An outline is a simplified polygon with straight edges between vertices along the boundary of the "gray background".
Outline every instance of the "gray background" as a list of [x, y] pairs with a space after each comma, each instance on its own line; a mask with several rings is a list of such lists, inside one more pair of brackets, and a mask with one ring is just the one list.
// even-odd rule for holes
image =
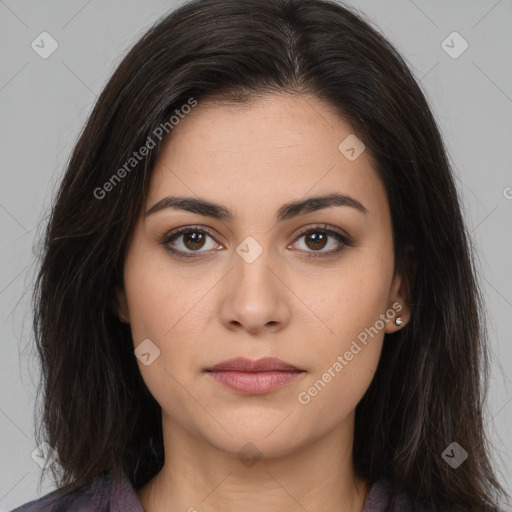
[[[173, 1], [135, 0], [26, 1], [0, 0], [0, 141], [2, 158], [0, 188], [0, 312], [2, 393], [0, 403], [0, 512], [5, 511], [53, 489], [51, 481], [38, 488], [40, 469], [31, 457], [34, 448], [34, 402], [38, 373], [31, 347], [30, 293], [35, 271], [34, 246], [53, 194], [77, 136], [98, 95], [113, 70], [129, 47], [152, 22], [179, 3]], [[407, 0], [347, 2], [357, 7], [401, 52], [424, 89], [443, 132], [464, 205], [464, 214], [475, 244], [482, 288], [486, 298], [492, 355], [492, 370], [487, 411], [487, 427], [496, 451], [498, 473], [512, 493], [512, 439], [509, 435], [512, 424], [512, 343], [509, 326], [512, 315], [512, 270], [510, 265], [512, 202], [512, 51], [512, 0], [457, 0], [445, 1]], [[45, 30], [58, 42], [58, 49], [47, 59], [41, 58], [30, 45]], [[441, 44], [455, 30], [470, 44], [458, 58], [451, 58]], [[446, 42], [454, 52], [461, 48], [459, 39]]]

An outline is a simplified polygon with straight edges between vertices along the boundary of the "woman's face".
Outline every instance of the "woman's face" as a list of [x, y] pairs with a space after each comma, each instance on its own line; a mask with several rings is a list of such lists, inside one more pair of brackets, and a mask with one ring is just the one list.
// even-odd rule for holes
[[[233, 455], [249, 442], [265, 455], [279, 456], [310, 444], [335, 430], [349, 435], [356, 406], [369, 386], [379, 361], [384, 333], [396, 331], [395, 318], [408, 319], [403, 280], [393, 276], [394, 260], [390, 212], [385, 191], [369, 156], [348, 126], [326, 105], [312, 96], [271, 95], [241, 107], [200, 102], [174, 129], [162, 149], [152, 177], [146, 207], [137, 225], [126, 256], [123, 289], [119, 293], [121, 319], [130, 323], [140, 371], [150, 392], [162, 407], [164, 425]], [[236, 370], [206, 371], [222, 362], [240, 357], [255, 361], [265, 357], [277, 358], [301, 371], [240, 372]], [[313, 198], [339, 195], [333, 203], [320, 199], [303, 207], [284, 207]], [[168, 197], [191, 200], [175, 206], [159, 202]], [[186, 226], [189, 231], [173, 236], [173, 232]], [[196, 207], [203, 201], [216, 205]]]

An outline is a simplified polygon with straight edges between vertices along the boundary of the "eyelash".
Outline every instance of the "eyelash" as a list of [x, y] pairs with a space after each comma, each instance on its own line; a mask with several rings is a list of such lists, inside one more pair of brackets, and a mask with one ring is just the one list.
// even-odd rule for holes
[[[319, 233], [331, 236], [335, 238], [340, 242], [340, 246], [333, 250], [321, 252], [319, 251], [312, 251], [308, 256], [309, 258], [326, 257], [332, 256], [342, 251], [345, 246], [352, 246], [352, 240], [346, 235], [326, 225], [321, 225], [307, 228], [299, 233], [296, 238], [295, 242], [305, 235], [313, 233]], [[195, 258], [200, 257], [201, 253], [206, 253], [209, 251], [192, 251], [184, 252], [180, 250], [173, 249], [169, 247], [169, 243], [179, 238], [180, 235], [192, 232], [197, 233], [206, 234], [215, 240], [213, 233], [208, 229], [204, 227], [191, 225], [179, 228], [166, 234], [161, 243], [165, 248], [169, 252], [174, 256], [185, 259], [190, 258]]]

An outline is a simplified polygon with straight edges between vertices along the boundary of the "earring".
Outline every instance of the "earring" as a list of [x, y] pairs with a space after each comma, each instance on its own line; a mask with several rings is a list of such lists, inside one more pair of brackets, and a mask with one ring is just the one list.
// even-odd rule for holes
[[396, 317], [395, 324], [399, 326], [403, 324], [403, 322], [401, 318], [402, 317], [398, 317], [397, 319]]

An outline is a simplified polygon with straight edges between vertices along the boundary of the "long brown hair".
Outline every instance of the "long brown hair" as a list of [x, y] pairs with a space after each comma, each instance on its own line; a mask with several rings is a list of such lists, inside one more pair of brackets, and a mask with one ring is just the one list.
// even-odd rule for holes
[[[34, 296], [34, 331], [42, 368], [42, 413], [40, 438], [56, 449], [60, 463], [53, 475], [61, 487], [78, 485], [105, 471], [126, 472], [135, 487], [142, 486], [160, 470], [164, 458], [160, 408], [145, 386], [136, 363], [129, 327], [118, 319], [113, 306], [115, 286], [122, 282], [124, 257], [133, 228], [141, 210], [163, 137], [158, 137], [172, 116], [186, 103], [221, 97], [233, 102], [247, 102], [259, 95], [275, 92], [309, 93], [333, 106], [367, 147], [385, 184], [392, 215], [396, 271], [403, 271], [411, 282], [412, 319], [402, 330], [385, 336], [381, 360], [370, 387], [356, 408], [354, 459], [356, 473], [371, 483], [388, 477], [396, 493], [407, 490], [417, 506], [421, 501], [447, 511], [491, 511], [505, 493], [493, 472], [482, 412], [488, 377], [488, 360], [482, 301], [472, 257], [471, 243], [461, 215], [460, 203], [439, 129], [420, 88], [399, 53], [358, 12], [328, 0], [193, 0], [162, 18], [139, 40], [118, 66], [101, 94], [75, 146], [56, 197], [46, 231]], [[470, 456], [455, 470], [442, 459], [441, 453], [455, 440]], [[132, 162], [133, 152], [146, 145], [150, 136], [154, 147], [144, 156]], [[415, 247], [414, 275], [406, 247]]]

